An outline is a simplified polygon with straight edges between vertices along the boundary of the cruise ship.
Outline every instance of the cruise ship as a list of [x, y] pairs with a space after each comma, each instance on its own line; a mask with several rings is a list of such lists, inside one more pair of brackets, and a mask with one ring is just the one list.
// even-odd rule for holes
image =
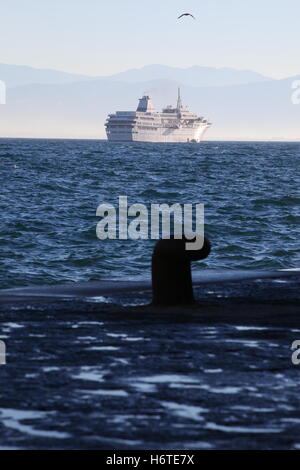
[[182, 105], [180, 89], [178, 89], [177, 107], [168, 106], [160, 112], [156, 112], [150, 96], [144, 95], [140, 100], [136, 111], [118, 111], [114, 114], [109, 115], [105, 124], [108, 141], [123, 142], [154, 142], [173, 143], [200, 142], [205, 132], [211, 125], [209, 121], [190, 111]]

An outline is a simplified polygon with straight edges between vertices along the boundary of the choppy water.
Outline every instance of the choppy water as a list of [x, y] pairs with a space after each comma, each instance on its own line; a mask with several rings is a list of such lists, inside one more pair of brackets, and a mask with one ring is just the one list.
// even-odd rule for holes
[[[237, 313], [236, 318], [224, 315], [223, 308], [205, 306], [197, 311], [179, 312], [147, 312], [142, 309], [130, 310], [111, 305], [73, 304], [27, 307], [19, 307], [9, 310], [0, 307], [1, 337], [7, 344], [7, 365], [0, 367], [0, 447], [9, 448], [170, 449], [300, 449], [299, 431], [300, 426], [299, 367], [291, 363], [291, 344], [296, 339], [300, 339], [299, 316], [294, 305], [295, 318], [292, 322], [280, 317], [274, 305], [260, 320], [245, 318], [245, 306], [236, 305]], [[288, 314], [290, 308], [281, 313]]]
[[33, 284], [142, 275], [149, 267], [153, 241], [99, 241], [94, 233], [98, 220], [95, 215], [98, 204], [106, 202], [117, 205], [119, 195], [128, 195], [128, 203], [205, 203], [207, 233], [215, 248], [206, 263], [201, 263], [201, 267], [236, 268], [275, 268], [296, 267], [300, 266], [299, 237], [299, 203], [300, 143], [217, 143], [205, 142], [199, 146], [191, 144], [183, 145], [139, 144], [125, 145], [91, 141], [0, 140], [0, 203], [1, 213], [0, 236], [1, 261], [0, 268], [0, 284], [3, 288]]
[[[298, 280], [244, 282], [240, 285], [207, 286], [196, 294], [208, 302], [195, 311], [151, 312], [117, 305], [148, 302], [149, 298], [141, 293], [136, 299], [129, 295], [118, 299], [95, 299], [90, 302], [5, 306], [0, 307], [0, 337], [7, 345], [7, 365], [0, 366], [0, 448], [214, 449], [221, 448], [300, 448], [299, 433], [300, 427], [299, 368], [291, 363], [291, 343], [300, 337]], [[204, 143], [200, 145], [116, 145], [92, 141], [0, 140], [1, 219], [0, 228], [0, 288], [35, 284], [148, 275], [153, 241], [99, 241], [95, 234], [97, 205], [103, 201], [117, 204], [118, 195], [128, 195], [130, 203], [206, 203], [206, 234], [213, 242], [213, 252], [205, 262], [196, 264], [196, 268], [274, 268], [299, 267], [299, 167], [300, 143]], [[241, 301], [231, 304], [228, 298], [242, 296], [253, 302], [272, 298], [260, 319], [258, 314], [262, 307], [253, 306], [253, 315]]]

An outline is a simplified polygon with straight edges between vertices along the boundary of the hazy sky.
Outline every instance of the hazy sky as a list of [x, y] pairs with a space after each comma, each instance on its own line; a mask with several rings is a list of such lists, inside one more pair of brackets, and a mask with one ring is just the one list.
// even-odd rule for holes
[[[1, 0], [0, 5], [0, 62], [4, 63], [44, 67], [94, 75], [108, 75], [131, 68], [155, 63], [185, 67], [194, 65], [223, 66], [254, 70], [273, 77], [284, 77], [300, 73], [299, 35], [300, 1], [294, 0], [109, 0]], [[196, 17], [196, 21], [189, 18], [177, 21], [177, 15], [190, 10]]]

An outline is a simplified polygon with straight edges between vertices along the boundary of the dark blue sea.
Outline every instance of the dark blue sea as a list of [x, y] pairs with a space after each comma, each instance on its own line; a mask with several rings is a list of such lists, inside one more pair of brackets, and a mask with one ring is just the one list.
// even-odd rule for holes
[[[0, 448], [26, 449], [30, 448], [163, 449], [300, 448], [300, 427], [299, 370], [291, 361], [291, 342], [300, 338], [299, 283], [295, 280], [271, 281], [209, 286], [197, 292], [197, 297], [206, 304], [204, 316], [201, 311], [148, 313], [136, 306], [150, 302], [149, 294], [125, 295], [121, 298], [98, 298], [88, 302], [29, 305], [1, 305], [0, 310], [0, 340], [6, 342], [8, 364], [0, 366]], [[212, 243], [212, 254], [204, 261], [194, 263], [193, 269], [294, 269], [300, 267], [300, 184], [300, 143], [228, 142], [204, 142], [200, 144], [117, 144], [100, 141], [0, 139], [0, 289], [15, 287], [107, 279], [144, 279], [150, 276], [151, 256], [155, 242], [150, 240], [99, 240], [96, 236], [96, 209], [103, 201], [117, 206], [120, 194], [128, 196], [128, 204], [177, 203], [205, 204], [205, 233]], [[269, 301], [266, 316], [258, 318], [255, 304]], [[242, 310], [253, 301], [253, 317]], [[286, 305], [288, 318], [281, 315]], [[231, 317], [230, 301], [235, 298]], [[273, 310], [269, 300], [277, 301]]]

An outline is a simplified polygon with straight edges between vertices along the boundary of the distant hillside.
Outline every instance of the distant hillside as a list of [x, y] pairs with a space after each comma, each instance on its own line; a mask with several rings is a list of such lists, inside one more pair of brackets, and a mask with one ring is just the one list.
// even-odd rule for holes
[[[97, 80], [50, 85], [30, 85], [9, 89], [7, 95], [7, 104], [0, 106], [0, 137], [30, 137], [105, 138], [104, 122], [108, 114], [117, 110], [136, 110], [138, 99], [146, 89], [152, 97], [157, 111], [167, 104], [175, 104], [176, 100], [178, 80], [154, 80], [136, 84], [116, 81], [111, 79], [101, 79]], [[266, 81], [251, 84], [217, 87], [195, 87], [182, 85], [182, 100], [192, 110], [210, 119], [214, 126], [207, 132], [206, 139], [300, 139], [300, 105], [293, 105], [291, 101], [292, 89], [292, 82], [300, 77], [294, 77], [289, 79]]]
[[199, 66], [195, 66], [185, 69], [160, 65], [151, 65], [138, 69], [132, 69], [125, 72], [114, 75], [108, 78], [115, 80], [131, 83], [135, 83], [152, 80], [165, 79], [175, 81], [191, 86], [223, 86], [252, 83], [265, 81], [271, 79], [263, 76], [255, 72], [246, 70], [238, 70], [231, 68], [216, 68]]
[[93, 77], [86, 75], [73, 74], [49, 69], [40, 69], [24, 66], [0, 64], [0, 80], [5, 81], [8, 88], [32, 84], [60, 84], [97, 79], [120, 81], [128, 83], [135, 83], [146, 82], [154, 80], [171, 80], [183, 84], [191, 86], [222, 86], [251, 83], [271, 80], [253, 71], [236, 70], [231, 68], [216, 68], [196, 66], [185, 69], [165, 66], [161, 65], [151, 65], [138, 69], [134, 69], [107, 77]]
[[65, 83], [73, 82], [77, 81], [88, 80], [90, 77], [83, 75], [79, 75], [48, 69], [39, 69], [31, 67], [14, 65], [0, 64], [0, 80], [5, 81], [8, 88], [25, 85], [32, 84], [42, 84]]

